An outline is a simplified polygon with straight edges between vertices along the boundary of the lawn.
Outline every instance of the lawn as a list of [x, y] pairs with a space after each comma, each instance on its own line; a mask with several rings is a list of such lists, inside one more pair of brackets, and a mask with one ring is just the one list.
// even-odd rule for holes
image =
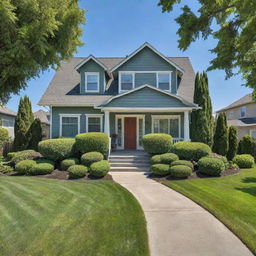
[[238, 175], [228, 176], [221, 178], [212, 178], [192, 180], [183, 180], [162, 182], [166, 185], [190, 198], [208, 210], [226, 225], [256, 254], [256, 166], [252, 169], [244, 169]]
[[131, 194], [119, 185], [111, 181], [64, 181], [48, 179], [23, 177], [0, 177], [0, 255], [9, 256], [50, 256], [54, 255], [69, 256], [127, 256], [148, 256], [149, 252], [146, 227], [144, 215], [139, 204]]

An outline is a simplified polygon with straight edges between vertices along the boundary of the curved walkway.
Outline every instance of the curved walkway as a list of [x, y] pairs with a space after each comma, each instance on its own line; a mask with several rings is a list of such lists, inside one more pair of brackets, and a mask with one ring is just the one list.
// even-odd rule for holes
[[236, 236], [211, 214], [189, 199], [169, 188], [159, 183], [147, 178], [143, 172], [111, 172], [113, 179], [129, 190], [137, 199], [140, 203], [144, 211], [146, 218], [151, 256], [242, 256], [251, 256], [253, 255], [241, 241]]

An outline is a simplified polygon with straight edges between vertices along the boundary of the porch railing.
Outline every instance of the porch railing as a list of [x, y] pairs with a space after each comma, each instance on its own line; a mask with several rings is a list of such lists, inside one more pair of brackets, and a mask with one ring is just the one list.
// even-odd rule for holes
[[184, 138], [173, 138], [173, 144], [175, 144], [176, 143], [184, 140]]

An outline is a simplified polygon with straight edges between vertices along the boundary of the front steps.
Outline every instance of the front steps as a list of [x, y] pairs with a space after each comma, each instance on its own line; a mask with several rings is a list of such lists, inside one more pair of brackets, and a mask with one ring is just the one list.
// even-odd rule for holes
[[111, 153], [109, 157], [109, 161], [111, 165], [111, 171], [136, 172], [144, 172], [149, 171], [150, 165], [149, 166], [150, 157], [148, 154], [142, 151], [117, 151], [115, 152], [111, 152]]

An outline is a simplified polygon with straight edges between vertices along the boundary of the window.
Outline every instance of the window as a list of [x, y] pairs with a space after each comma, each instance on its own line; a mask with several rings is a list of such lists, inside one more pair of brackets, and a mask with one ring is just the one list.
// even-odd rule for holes
[[98, 115], [87, 115], [86, 118], [87, 132], [101, 132], [103, 131], [102, 126], [102, 115], [100, 114]]
[[99, 92], [99, 73], [95, 72], [91, 73], [85, 73], [85, 88], [86, 92]]
[[60, 136], [67, 137], [74, 137], [78, 134], [80, 133], [80, 115], [78, 114], [63, 114], [61, 115], [60, 116]]
[[165, 90], [169, 90], [170, 92], [171, 88], [171, 77], [170, 73], [157, 73], [157, 87], [160, 89]]
[[254, 139], [256, 139], [256, 129], [251, 129], [250, 132], [250, 136]]
[[7, 127], [5, 128], [10, 127], [14, 127], [14, 120], [12, 120], [2, 119], [2, 127]]
[[119, 89], [120, 87], [120, 92], [125, 91], [126, 91], [130, 90], [134, 88], [134, 73], [121, 73], [120, 76], [120, 82]]
[[241, 108], [240, 106], [240, 117], [242, 118], [246, 116], [246, 106], [242, 106]]

